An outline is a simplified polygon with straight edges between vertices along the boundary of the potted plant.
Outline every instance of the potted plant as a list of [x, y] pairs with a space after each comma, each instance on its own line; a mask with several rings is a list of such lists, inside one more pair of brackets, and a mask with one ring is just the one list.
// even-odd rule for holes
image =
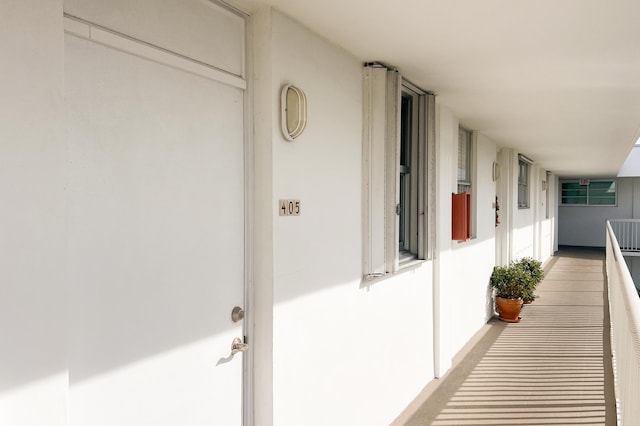
[[519, 266], [530, 275], [531, 279], [528, 283], [529, 285], [522, 297], [525, 304], [529, 304], [535, 299], [534, 292], [537, 286], [544, 278], [544, 273], [542, 267], [542, 262], [541, 262], [530, 257], [525, 257], [513, 263]]
[[496, 297], [496, 306], [500, 319], [507, 322], [519, 322], [520, 318], [519, 314], [523, 304], [523, 298], [531, 295], [530, 291], [532, 279], [530, 274], [525, 269], [522, 265], [512, 263], [508, 266], [498, 266], [494, 267], [490, 280], [491, 285], [495, 289]]

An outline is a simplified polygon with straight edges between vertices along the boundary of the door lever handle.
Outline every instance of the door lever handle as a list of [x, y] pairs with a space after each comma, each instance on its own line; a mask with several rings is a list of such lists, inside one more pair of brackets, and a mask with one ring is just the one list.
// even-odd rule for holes
[[239, 352], [244, 352], [248, 350], [248, 345], [247, 343], [243, 343], [241, 339], [237, 337], [232, 341], [231, 352], [232, 356]]

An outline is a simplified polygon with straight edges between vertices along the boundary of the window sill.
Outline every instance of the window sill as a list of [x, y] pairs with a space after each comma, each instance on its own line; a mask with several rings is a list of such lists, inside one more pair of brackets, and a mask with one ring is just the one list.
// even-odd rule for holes
[[467, 240], [452, 240], [455, 241], [459, 244], [463, 244], [472, 242], [478, 238], [476, 236], [472, 236]]
[[408, 252], [400, 252], [398, 256], [399, 258], [399, 262], [398, 269], [394, 272], [390, 272], [379, 275], [365, 275], [363, 278], [363, 285], [370, 285], [380, 281], [392, 278], [402, 273], [416, 269], [430, 260], [428, 259], [418, 259], [415, 254]]
[[418, 266], [426, 260], [416, 258], [418, 257], [415, 254], [407, 251], [401, 251], [398, 255], [399, 264], [398, 265], [398, 272], [413, 267]]

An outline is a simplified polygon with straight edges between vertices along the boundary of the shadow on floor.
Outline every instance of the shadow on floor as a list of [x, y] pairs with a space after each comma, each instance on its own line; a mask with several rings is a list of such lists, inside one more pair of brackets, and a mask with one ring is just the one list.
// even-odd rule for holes
[[451, 370], [441, 379], [432, 381], [421, 394], [393, 424], [397, 426], [492, 425], [616, 425], [609, 335], [609, 320], [604, 267], [604, 250], [595, 248], [561, 247], [560, 251], [545, 264], [545, 279], [538, 288], [538, 300], [523, 309], [521, 323], [511, 325], [493, 318], [463, 350]]

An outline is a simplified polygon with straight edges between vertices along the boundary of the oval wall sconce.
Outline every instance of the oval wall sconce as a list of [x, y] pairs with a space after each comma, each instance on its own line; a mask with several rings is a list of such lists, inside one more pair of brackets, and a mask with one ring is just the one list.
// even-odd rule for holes
[[496, 162], [495, 161], [493, 162], [492, 179], [493, 181], [497, 181], [500, 177], [500, 165]]
[[288, 84], [283, 87], [281, 94], [281, 117], [282, 131], [284, 136], [288, 141], [292, 141], [302, 134], [306, 126], [307, 120], [307, 101], [304, 92], [300, 89], [290, 84]]

